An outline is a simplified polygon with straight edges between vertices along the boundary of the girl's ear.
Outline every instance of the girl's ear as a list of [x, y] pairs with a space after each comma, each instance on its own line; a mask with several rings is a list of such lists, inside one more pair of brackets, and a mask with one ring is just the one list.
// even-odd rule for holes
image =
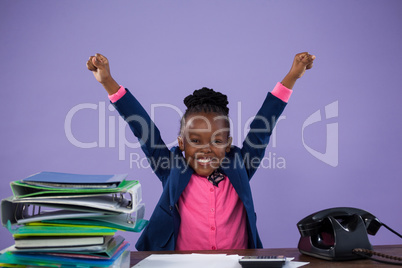
[[184, 144], [183, 139], [180, 135], [178, 138], [178, 142], [179, 148], [181, 151], [184, 151]]
[[231, 146], [232, 142], [232, 137], [228, 137], [228, 140], [226, 148], [225, 150], [227, 154], [228, 152], [229, 154]]

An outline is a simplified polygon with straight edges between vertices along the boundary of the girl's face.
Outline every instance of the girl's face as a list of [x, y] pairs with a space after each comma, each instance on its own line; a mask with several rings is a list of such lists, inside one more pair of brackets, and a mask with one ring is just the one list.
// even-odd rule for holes
[[215, 170], [219, 167], [224, 157], [226, 152], [229, 152], [232, 139], [229, 135], [230, 130], [228, 125], [227, 118], [224, 116], [213, 113], [198, 113], [187, 116], [186, 120], [183, 125], [181, 135], [178, 139], [179, 147], [184, 152], [186, 161], [195, 171], [198, 175], [207, 177]]

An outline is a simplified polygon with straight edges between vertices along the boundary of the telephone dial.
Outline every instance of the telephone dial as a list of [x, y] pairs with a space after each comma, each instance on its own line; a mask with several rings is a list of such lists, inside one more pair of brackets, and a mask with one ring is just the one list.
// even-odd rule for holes
[[[315, 257], [328, 260], [349, 260], [362, 258], [362, 256], [370, 258], [373, 252], [367, 234], [375, 235], [381, 226], [385, 227], [402, 238], [402, 236], [378, 220], [375, 216], [368, 212], [360, 209], [348, 207], [337, 207], [323, 210], [312, 214], [300, 220], [297, 224], [301, 237], [298, 244], [298, 248], [301, 253]], [[367, 252], [369, 256], [366, 256]], [[361, 254], [363, 252], [366, 254]]]

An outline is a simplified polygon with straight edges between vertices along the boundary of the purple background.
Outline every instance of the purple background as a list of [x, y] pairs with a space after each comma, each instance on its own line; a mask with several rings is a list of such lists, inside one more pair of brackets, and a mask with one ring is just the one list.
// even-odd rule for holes
[[[119, 141], [136, 142], [127, 128], [119, 132], [117, 112], [110, 111], [106, 93], [85, 66], [88, 57], [98, 52], [110, 58], [112, 74], [117, 81], [131, 89], [147, 110], [151, 112], [151, 105], [166, 105], [155, 110], [155, 120], [167, 143], [174, 143], [178, 132], [179, 114], [165, 104], [184, 110], [182, 99], [194, 90], [204, 86], [211, 87], [228, 95], [233, 123], [234, 144], [239, 145], [248, 119], [255, 114], [265, 95], [288, 71], [296, 53], [307, 51], [317, 56], [314, 67], [297, 83], [283, 120], [278, 123], [275, 142], [268, 147], [266, 157], [271, 156], [271, 163], [285, 160], [287, 168], [262, 167], [251, 180], [260, 234], [265, 247], [296, 247], [299, 237], [296, 222], [314, 211], [336, 206], [351, 206], [367, 210], [398, 231], [402, 233], [401, 188], [401, 142], [402, 130], [400, 117], [402, 113], [400, 83], [402, 55], [402, 1], [379, 1], [112, 1], [14, 1], [0, 1], [0, 20], [1, 48], [0, 83], [2, 104], [0, 108], [2, 144], [0, 154], [2, 176], [0, 198], [11, 196], [10, 182], [40, 171], [52, 171], [91, 174], [129, 173], [129, 178], [141, 180], [148, 219], [163, 189], [150, 168], [130, 166], [130, 153], [143, 155], [139, 148], [119, 148]], [[303, 123], [317, 111], [321, 111], [322, 120], [304, 129], [304, 143], [315, 150], [324, 153], [328, 141], [337, 142], [338, 164], [329, 165], [311, 155], [303, 145], [302, 134]], [[70, 142], [65, 131], [66, 117], [73, 108], [91, 104], [97, 109], [80, 109], [72, 119], [71, 129], [75, 138], [82, 142], [99, 142], [95, 148], [79, 148]], [[396, 244], [402, 241], [382, 227], [376, 237], [369, 237], [373, 244]], [[13, 244], [12, 236], [5, 228], [1, 228], [0, 249]], [[334, 118], [325, 119], [324, 106], [335, 102], [339, 105]], [[326, 123], [338, 128], [327, 141]], [[133, 248], [139, 234], [126, 233]]]

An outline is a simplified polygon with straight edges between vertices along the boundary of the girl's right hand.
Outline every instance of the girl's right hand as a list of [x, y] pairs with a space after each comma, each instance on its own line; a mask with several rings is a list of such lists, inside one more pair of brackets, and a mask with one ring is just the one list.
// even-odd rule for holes
[[101, 83], [108, 93], [110, 95], [112, 95], [117, 92], [120, 87], [118, 83], [112, 78], [110, 71], [109, 63], [108, 59], [104, 56], [96, 52], [95, 56], [91, 56], [87, 62], [86, 65], [89, 70], [92, 71], [97, 81]]
[[95, 56], [90, 56], [89, 59], [86, 64], [87, 68], [91, 71], [92, 71], [97, 81], [103, 84], [109, 80], [112, 79], [110, 71], [109, 63], [108, 59], [104, 56], [96, 52]]

